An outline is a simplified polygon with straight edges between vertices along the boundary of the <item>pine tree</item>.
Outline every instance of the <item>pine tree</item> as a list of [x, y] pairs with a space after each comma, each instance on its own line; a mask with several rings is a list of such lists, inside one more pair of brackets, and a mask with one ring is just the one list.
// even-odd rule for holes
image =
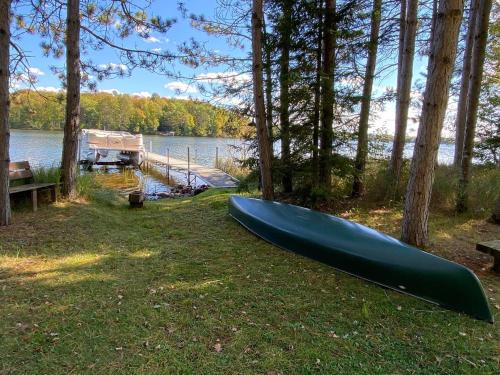
[[470, 79], [467, 97], [465, 131], [463, 154], [461, 162], [461, 175], [457, 197], [456, 208], [458, 212], [463, 212], [467, 210], [468, 206], [468, 186], [471, 175], [471, 169], [473, 154], [474, 142], [478, 111], [479, 102], [484, 65], [488, 32], [489, 20], [492, 4], [492, 0], [480, 0], [478, 5], [477, 16], [474, 33], [474, 44], [471, 57], [471, 66]]
[[9, 58], [10, 36], [10, 12], [11, 0], [2, 0], [0, 3], [0, 226], [5, 226], [10, 224], [11, 220], [10, 200], [9, 191], [9, 165], [10, 161], [9, 154], [9, 141], [10, 137], [9, 122], [9, 107], [10, 103], [9, 92]]
[[272, 178], [272, 151], [269, 139], [268, 129], [266, 125], [266, 119], [264, 99], [263, 76], [262, 47], [262, 32], [264, 15], [263, 14], [263, 0], [253, 0], [252, 5], [252, 57], [253, 65], [252, 70], [255, 113], [255, 121], [257, 129], [257, 137], [259, 148], [259, 162], [261, 175], [262, 191], [263, 198], [267, 200], [272, 200], [274, 196], [274, 190]]
[[428, 241], [428, 226], [429, 206], [440, 137], [447, 105], [450, 85], [456, 53], [459, 29], [463, 10], [463, 0], [440, 0], [434, 36], [432, 42], [428, 65], [428, 74], [421, 117], [410, 170], [410, 176], [407, 187], [402, 228], [402, 240], [416, 246], [424, 246]]
[[352, 195], [354, 197], [360, 197], [364, 192], [364, 185], [363, 180], [368, 154], [368, 128], [369, 124], [370, 108], [372, 97], [372, 91], [376, 65], [379, 36], [381, 12], [382, 4], [381, 0], [374, 0], [371, 21], [370, 40], [368, 44], [368, 54], [365, 72], [363, 91], [361, 103], [361, 111], [358, 129], [357, 150], [355, 164], [355, 170]]

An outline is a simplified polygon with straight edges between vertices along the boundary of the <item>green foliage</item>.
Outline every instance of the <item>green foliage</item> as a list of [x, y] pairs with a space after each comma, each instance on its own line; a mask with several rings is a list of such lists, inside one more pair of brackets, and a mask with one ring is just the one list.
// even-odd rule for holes
[[[174, 131], [176, 135], [186, 136], [239, 137], [247, 122], [243, 117], [222, 108], [218, 108], [206, 102], [162, 98], [157, 95], [147, 98], [125, 95], [114, 95], [106, 93], [81, 93], [81, 123], [83, 128], [87, 128], [111, 130], [124, 130], [136, 133], [151, 134]], [[11, 128], [23, 129], [60, 130], [64, 125], [65, 97], [61, 94], [48, 92], [36, 93], [25, 90], [20, 90], [12, 94], [10, 117]]]
[[59, 183], [61, 180], [61, 171], [60, 167], [56, 166], [50, 167], [38, 167], [32, 169], [33, 176], [36, 183]]

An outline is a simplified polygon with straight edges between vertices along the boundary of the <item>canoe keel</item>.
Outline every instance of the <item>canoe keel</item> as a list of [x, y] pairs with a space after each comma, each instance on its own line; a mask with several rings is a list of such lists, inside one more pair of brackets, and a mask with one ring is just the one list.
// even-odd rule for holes
[[465, 313], [477, 319], [493, 322], [493, 318], [483, 289], [478, 279], [472, 271], [463, 266], [423, 251], [362, 225], [305, 208], [286, 204], [242, 197], [234, 195], [229, 200], [229, 214], [250, 231], [272, 244], [322, 262], [352, 275], [439, 305], [445, 308]]

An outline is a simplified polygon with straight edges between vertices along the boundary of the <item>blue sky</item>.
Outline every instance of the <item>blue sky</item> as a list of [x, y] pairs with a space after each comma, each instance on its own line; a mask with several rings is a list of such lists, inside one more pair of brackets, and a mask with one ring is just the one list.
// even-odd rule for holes
[[[163, 18], [176, 18], [178, 22], [165, 34], [152, 33], [148, 41], [137, 37], [127, 39], [122, 43], [135, 44], [140, 48], [152, 50], [171, 51], [175, 52], [179, 44], [193, 38], [200, 41], [206, 41], [213, 50], [227, 51], [228, 47], [222, 38], [209, 37], [204, 33], [191, 27], [189, 21], [183, 18], [177, 9], [177, 0], [154, 1], [150, 14], [158, 14]], [[97, 89], [101, 91], [117, 90], [122, 93], [139, 93], [145, 95], [156, 93], [162, 96], [186, 96], [201, 97], [194, 86], [187, 86], [187, 82], [152, 73], [142, 69], [134, 69], [131, 73], [128, 69], [124, 72], [132, 74], [121, 78], [115, 78], [99, 81]], [[30, 57], [31, 74], [37, 77], [36, 86], [41, 89], [47, 88], [52, 89], [62, 87], [59, 79], [50, 70], [50, 66], [64, 67], [64, 58], [58, 59], [43, 56], [40, 46], [41, 40], [38, 36], [29, 35], [22, 38], [19, 43]], [[210, 17], [214, 14], [216, 0], [192, 0], [187, 3], [188, 12]], [[92, 61], [97, 64], [112, 64], [121, 65], [120, 57], [118, 53], [110, 48], [104, 48], [91, 55]], [[177, 71], [186, 76], [207, 72], [203, 70], [197, 72], [190, 69], [181, 64], [176, 64], [175, 67]], [[211, 72], [218, 71], [212, 68]]]
[[[179, 44], [193, 38], [198, 41], [206, 42], [210, 49], [232, 54], [243, 54], [247, 51], [236, 51], [226, 43], [224, 38], [209, 37], [204, 33], [193, 28], [188, 20], [184, 19], [177, 8], [177, 0], [153, 1], [153, 6], [149, 13], [159, 15], [163, 18], [176, 18], [177, 22], [173, 26], [166, 34], [158, 34], [152, 33], [148, 41], [137, 37], [127, 39], [124, 43], [131, 44], [144, 49], [168, 51], [174, 52]], [[98, 82], [97, 90], [110, 92], [115, 90], [120, 93], [125, 93], [148, 96], [154, 93], [167, 97], [181, 97], [205, 98], [198, 91], [195, 85], [185, 80], [176, 79], [149, 72], [143, 69], [135, 69], [124, 77], [104, 80]], [[30, 57], [31, 74], [37, 77], [36, 86], [40, 89], [56, 90], [61, 88], [60, 80], [50, 70], [50, 66], [64, 67], [64, 58], [58, 59], [43, 56], [40, 47], [41, 38], [31, 35], [23, 38], [19, 43]], [[395, 108], [394, 103], [388, 103], [383, 110], [376, 113], [371, 120], [371, 131], [379, 130], [393, 134]], [[216, 0], [190, 0], [185, 3], [188, 12], [205, 16], [209, 18], [213, 17], [216, 11]], [[94, 63], [103, 65], [110, 64], [121, 65], [119, 53], [109, 48], [94, 52], [91, 57]], [[213, 68], [193, 70], [181, 64], [175, 64], [175, 69], [185, 76], [191, 76], [221, 72], [223, 68]], [[394, 72], [384, 76], [383, 80], [376, 81], [374, 87], [375, 93], [380, 93], [387, 87], [395, 87], [396, 76]], [[414, 78], [419, 79], [420, 75], [426, 68], [426, 60], [416, 57], [414, 67]], [[409, 134], [414, 135], [418, 124], [410, 121], [408, 126]], [[414, 110], [409, 116], [415, 116], [419, 114]], [[23, 87], [22, 83], [15, 87]]]

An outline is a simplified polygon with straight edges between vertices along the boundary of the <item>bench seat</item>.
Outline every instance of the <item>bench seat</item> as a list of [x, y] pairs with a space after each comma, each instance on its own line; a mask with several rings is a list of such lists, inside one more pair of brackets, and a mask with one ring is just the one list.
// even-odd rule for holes
[[489, 255], [493, 256], [494, 260], [493, 271], [500, 273], [500, 240], [494, 240], [492, 241], [484, 242], [476, 244], [476, 250], [480, 251]]
[[20, 162], [13, 162], [9, 164], [9, 178], [10, 182], [14, 181], [23, 183], [16, 186], [9, 186], [9, 193], [11, 195], [23, 192], [31, 192], [31, 196], [33, 211], [36, 211], [38, 206], [38, 190], [50, 190], [51, 198], [52, 202], [55, 202], [57, 198], [56, 183], [35, 183], [33, 173], [28, 161], [22, 161]]
[[51, 187], [55, 187], [57, 185], [54, 183], [32, 183], [30, 184], [22, 185], [11, 187], [9, 189], [9, 193], [12, 194], [29, 191], [35, 190], [46, 189]]

